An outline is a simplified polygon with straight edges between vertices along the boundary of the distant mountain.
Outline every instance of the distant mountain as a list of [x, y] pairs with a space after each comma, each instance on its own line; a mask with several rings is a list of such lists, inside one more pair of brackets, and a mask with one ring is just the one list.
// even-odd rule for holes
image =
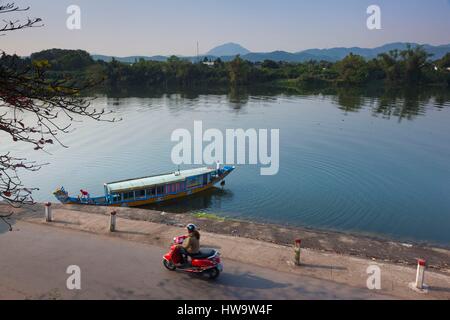
[[[230, 43], [222, 45], [211, 50], [205, 55], [198, 57], [179, 57], [193, 62], [201, 60], [205, 58], [212, 61], [219, 58], [224, 61], [229, 61], [235, 58], [238, 54], [244, 59], [253, 62], [261, 62], [265, 60], [292, 62], [303, 62], [313, 60], [321, 60], [333, 62], [340, 60], [351, 53], [360, 55], [367, 59], [376, 58], [379, 54], [388, 52], [395, 49], [402, 50], [407, 48], [408, 43], [397, 42], [388, 44], [374, 48], [368, 48], [352, 47], [350, 48], [340, 47], [325, 49], [311, 49], [293, 53], [282, 51], [278, 51], [262, 53], [251, 52], [239, 45], [240, 44]], [[426, 44], [422, 46], [428, 53], [433, 54], [432, 59], [440, 59], [446, 54], [450, 52], [450, 44], [446, 45], [434, 46]], [[140, 59], [158, 61], [166, 61], [168, 57], [162, 56], [153, 56], [149, 57], [143, 56], [131, 56], [129, 57], [117, 57], [116, 60], [126, 63], [133, 63]], [[96, 60], [102, 60], [108, 62], [112, 60], [112, 56], [94, 55], [92, 57]], [[412, 47], [419, 46], [415, 43], [409, 43]]]
[[[392, 50], [404, 50], [408, 47], [408, 43], [393, 43], [370, 49], [368, 48], [353, 47], [351, 48], [341, 48], [319, 49], [312, 49], [299, 52], [296, 54], [305, 54], [305, 53], [316, 56], [321, 56], [326, 58], [323, 60], [328, 60], [332, 61], [339, 60], [351, 53], [355, 54], [360, 55], [368, 59], [377, 57], [379, 54], [388, 52]], [[443, 57], [446, 53], [450, 52], [450, 45], [435, 46], [429, 45], [424, 45], [424, 48], [428, 53], [433, 54], [433, 59], [439, 59]], [[420, 44], [414, 43], [409, 43], [413, 47], [417, 46]]]
[[302, 62], [312, 60], [329, 60], [327, 56], [320, 55], [320, 54], [316, 55], [308, 53], [291, 53], [284, 51], [273, 51], [275, 52], [263, 53], [250, 53], [242, 56], [243, 59], [253, 62], [261, 62], [265, 60], [281, 61], [288, 62]]
[[216, 47], [210, 50], [206, 55], [218, 57], [227, 56], [233, 56], [240, 55], [242, 56], [250, 53], [250, 51], [238, 44], [234, 43], [228, 43]]

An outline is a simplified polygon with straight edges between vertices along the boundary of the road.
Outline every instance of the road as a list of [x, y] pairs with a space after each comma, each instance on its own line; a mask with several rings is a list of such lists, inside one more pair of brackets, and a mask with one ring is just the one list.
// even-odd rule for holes
[[[0, 226], [0, 299], [209, 299], [284, 299], [372, 299], [381, 298], [366, 290], [358, 289], [322, 280], [286, 273], [282, 273], [233, 261], [224, 261], [225, 272], [215, 282], [178, 272], [170, 272], [162, 266], [162, 256], [165, 252], [164, 248], [81, 232], [20, 222], [16, 222], [13, 232], [7, 232], [4, 226]], [[66, 271], [69, 265], [78, 265], [81, 270], [81, 290], [68, 290], [65, 284], [69, 275]]]

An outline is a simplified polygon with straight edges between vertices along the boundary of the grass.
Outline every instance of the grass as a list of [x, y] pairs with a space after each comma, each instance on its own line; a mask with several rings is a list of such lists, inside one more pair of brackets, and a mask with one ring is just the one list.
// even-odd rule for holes
[[226, 220], [226, 218], [225, 217], [221, 217], [217, 215], [209, 213], [201, 212], [197, 212], [199, 213], [194, 213], [193, 216], [200, 219], [204, 219], [218, 221], [222, 222]]

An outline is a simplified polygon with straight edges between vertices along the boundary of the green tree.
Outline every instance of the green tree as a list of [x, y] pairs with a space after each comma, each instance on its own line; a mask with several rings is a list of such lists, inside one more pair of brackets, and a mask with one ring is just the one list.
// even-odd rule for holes
[[400, 53], [399, 55], [399, 50], [392, 50], [387, 53], [383, 53], [378, 56], [379, 63], [385, 75], [385, 79], [389, 82], [394, 83], [401, 81], [402, 77], [401, 75], [402, 73], [401, 67], [399, 61]]
[[247, 84], [248, 82], [248, 66], [246, 62], [238, 55], [228, 64], [229, 76], [229, 80], [230, 82], [233, 86]]
[[424, 50], [422, 46], [418, 46], [412, 49], [410, 45], [408, 48], [400, 53], [403, 60], [402, 62], [403, 66], [403, 78], [406, 83], [411, 84], [416, 84], [420, 83], [423, 79], [423, 72], [425, 68], [430, 66], [428, 59], [432, 56]]
[[450, 68], [450, 53], [447, 53], [446, 55], [439, 60], [437, 62], [437, 66], [441, 69], [446, 69]]
[[367, 82], [369, 78], [369, 74], [368, 67], [367, 63], [363, 57], [351, 53], [336, 64], [335, 67], [339, 75], [339, 81], [344, 84], [356, 85], [363, 84]]

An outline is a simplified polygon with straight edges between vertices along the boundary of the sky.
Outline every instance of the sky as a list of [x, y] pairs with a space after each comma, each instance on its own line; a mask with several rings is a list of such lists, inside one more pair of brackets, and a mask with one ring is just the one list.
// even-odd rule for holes
[[[82, 49], [92, 53], [118, 56], [141, 55], [195, 55], [199, 44], [201, 54], [216, 46], [229, 42], [238, 43], [254, 52], [267, 52], [278, 50], [293, 52], [314, 48], [349, 47], [357, 46], [370, 48], [392, 42], [404, 42], [427, 43], [435, 45], [450, 44], [450, 0], [316, 0], [312, 1], [298, 0], [130, 0], [124, 1], [108, 0], [15, 0], [16, 4], [25, 7], [30, 5], [30, 10], [19, 14], [1, 14], [0, 20], [25, 19], [29, 16], [42, 18], [45, 26], [8, 33], [0, 37], [0, 49], [8, 53], [14, 53], [24, 56], [37, 51], [51, 48]], [[381, 10], [381, 30], [369, 30], [366, 25], [367, 9], [371, 5], [378, 5]], [[81, 12], [81, 30], [69, 30], [65, 24], [70, 15], [65, 12], [70, 5], [79, 5]], [[0, 0], [4, 4], [7, 0]]]

